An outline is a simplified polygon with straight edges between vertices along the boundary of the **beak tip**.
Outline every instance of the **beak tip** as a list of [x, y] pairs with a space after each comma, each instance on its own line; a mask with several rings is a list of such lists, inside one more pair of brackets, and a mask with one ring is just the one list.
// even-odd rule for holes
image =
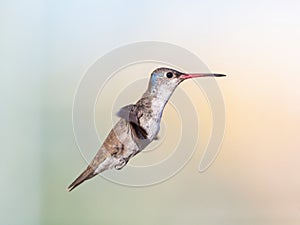
[[225, 77], [227, 75], [223, 74], [214, 74], [215, 77]]

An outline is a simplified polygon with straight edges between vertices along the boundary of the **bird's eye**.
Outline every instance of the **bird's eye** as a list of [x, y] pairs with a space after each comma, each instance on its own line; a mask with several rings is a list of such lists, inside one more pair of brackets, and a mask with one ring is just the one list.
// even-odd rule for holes
[[173, 77], [173, 73], [172, 72], [168, 72], [166, 75], [167, 78], [172, 78]]

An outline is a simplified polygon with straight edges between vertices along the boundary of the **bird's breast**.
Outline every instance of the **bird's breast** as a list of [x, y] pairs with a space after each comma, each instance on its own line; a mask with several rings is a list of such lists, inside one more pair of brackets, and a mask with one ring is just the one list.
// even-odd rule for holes
[[159, 119], [152, 117], [153, 118], [141, 120], [141, 126], [146, 130], [147, 134], [147, 138], [151, 141], [156, 137], [160, 129], [160, 119]]

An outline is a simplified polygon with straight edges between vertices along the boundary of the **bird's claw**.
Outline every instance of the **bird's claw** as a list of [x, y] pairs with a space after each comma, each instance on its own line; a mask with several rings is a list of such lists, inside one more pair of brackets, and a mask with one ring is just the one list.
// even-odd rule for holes
[[128, 162], [124, 159], [120, 159], [118, 164], [115, 165], [115, 169], [119, 170], [123, 168], [127, 163]]

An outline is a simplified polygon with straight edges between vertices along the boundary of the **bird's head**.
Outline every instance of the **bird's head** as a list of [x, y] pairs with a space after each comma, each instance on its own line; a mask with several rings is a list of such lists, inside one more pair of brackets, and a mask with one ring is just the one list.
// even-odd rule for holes
[[216, 77], [227, 76], [222, 74], [206, 73], [194, 73], [196, 74], [184, 73], [180, 72], [173, 69], [167, 68], [158, 68], [152, 72], [148, 88], [148, 93], [153, 96], [157, 96], [163, 98], [169, 98], [177, 86], [183, 81], [187, 79], [201, 77]]

